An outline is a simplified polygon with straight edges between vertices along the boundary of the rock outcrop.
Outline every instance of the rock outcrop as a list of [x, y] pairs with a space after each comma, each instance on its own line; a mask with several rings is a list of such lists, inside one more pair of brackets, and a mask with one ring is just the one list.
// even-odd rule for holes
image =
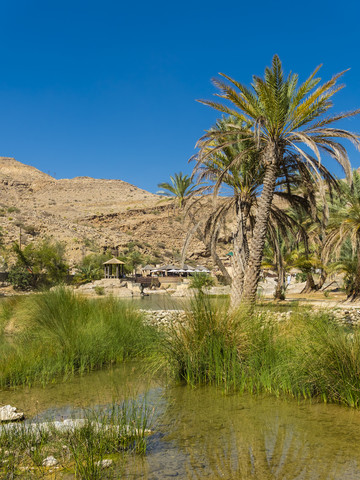
[[[172, 204], [163, 204], [163, 198], [121, 180], [96, 179], [88, 177], [78, 177], [71, 179], [57, 179], [35, 168], [19, 162], [12, 158], [0, 157], [0, 186], [1, 190], [0, 213], [0, 224], [5, 245], [9, 245], [21, 238], [23, 245], [43, 237], [52, 237], [65, 243], [67, 255], [70, 265], [76, 264], [84, 255], [101, 250], [109, 250], [113, 253], [128, 248], [129, 243], [134, 244], [136, 250], [145, 255], [156, 255], [160, 263], [170, 263], [173, 259], [174, 253], [178, 254], [182, 247], [188, 228], [180, 212], [174, 210]], [[203, 244], [194, 238], [189, 247], [189, 258], [197, 251], [202, 259], [204, 251]]]
[[14, 407], [10, 405], [6, 405], [2, 407], [0, 407], [0, 422], [12, 422], [22, 420], [24, 419], [24, 413], [22, 412], [18, 412], [16, 407]]

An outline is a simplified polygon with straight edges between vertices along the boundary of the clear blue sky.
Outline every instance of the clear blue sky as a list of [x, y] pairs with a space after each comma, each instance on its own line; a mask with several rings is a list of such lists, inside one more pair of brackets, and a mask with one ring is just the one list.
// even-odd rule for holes
[[[221, 71], [244, 83], [250, 83], [252, 74], [261, 75], [275, 53], [279, 54], [286, 71], [293, 70], [304, 80], [318, 64], [323, 63], [320, 75], [325, 81], [334, 73], [351, 67], [345, 78], [346, 88], [336, 96], [335, 112], [360, 107], [359, 22], [360, 7], [357, 1], [256, 1], [165, 1], [21, 0], [4, 1], [0, 2], [1, 21], [0, 76], [0, 155], [13, 157], [59, 178], [69, 178], [80, 175], [101, 178], [119, 178], [153, 192], [157, 191], [157, 183], [168, 180], [170, 175], [181, 170], [190, 174], [191, 166], [187, 162], [194, 153], [195, 141], [215, 122], [216, 112], [196, 102], [197, 97], [210, 99], [215, 90], [209, 80]], [[360, 132], [360, 117], [343, 124], [349, 130]], [[360, 154], [351, 148], [350, 155], [354, 167], [360, 167]]]

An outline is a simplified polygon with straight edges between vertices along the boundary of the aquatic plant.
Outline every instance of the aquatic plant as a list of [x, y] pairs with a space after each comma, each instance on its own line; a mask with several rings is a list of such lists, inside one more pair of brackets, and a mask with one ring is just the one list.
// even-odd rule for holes
[[156, 367], [160, 363], [172, 373], [170, 374], [179, 380], [184, 380], [191, 385], [204, 384], [232, 385], [237, 383], [237, 379], [241, 372], [241, 358], [244, 345], [241, 333], [232, 323], [237, 320], [229, 314], [223, 303], [217, 303], [212, 300], [200, 290], [191, 303], [191, 308], [187, 313], [186, 323], [177, 323], [170, 326], [169, 330], [165, 332], [159, 345], [159, 352], [156, 352]]
[[253, 393], [270, 393], [278, 396], [286, 394], [298, 398], [316, 398], [322, 401], [339, 403], [355, 407], [360, 407], [360, 331], [346, 329], [335, 322], [330, 313], [314, 313], [304, 308], [294, 307], [291, 314], [280, 317], [277, 311], [266, 311], [263, 306], [250, 315], [241, 311], [234, 313], [229, 311], [225, 305], [220, 306], [213, 303], [207, 296], [197, 295], [185, 323], [173, 325], [163, 336], [156, 361], [158, 366], [161, 357], [162, 365], [172, 377], [194, 386], [208, 384], [218, 385], [227, 390], [235, 390]]
[[[134, 400], [127, 400], [119, 404], [115, 403], [105, 409], [99, 410], [91, 409], [86, 411], [83, 419], [73, 421], [71, 428], [56, 428], [54, 423], [40, 424], [34, 427], [29, 428], [29, 424], [17, 424], [0, 428], [0, 478], [46, 478], [54, 469], [59, 475], [84, 480], [90, 480], [119, 478], [124, 467], [129, 452], [140, 454], [144, 453], [146, 449], [146, 438], [150, 432], [151, 411], [145, 401], [139, 403]], [[46, 465], [45, 458], [54, 457], [54, 466]], [[104, 463], [107, 459], [109, 463], [109, 468], [104, 469]]]
[[[0, 386], [32, 384], [36, 382], [45, 383], [60, 375], [64, 376], [89, 371], [137, 357], [144, 357], [150, 345], [155, 339], [157, 331], [144, 324], [141, 314], [129, 306], [113, 298], [89, 299], [76, 295], [68, 288], [59, 288], [53, 291], [24, 298], [15, 305], [11, 313], [5, 313], [13, 319], [21, 320], [23, 331], [13, 336], [9, 343], [3, 335], [0, 344], [0, 350], [6, 351], [0, 358]], [[10, 307], [5, 303], [5, 311]]]

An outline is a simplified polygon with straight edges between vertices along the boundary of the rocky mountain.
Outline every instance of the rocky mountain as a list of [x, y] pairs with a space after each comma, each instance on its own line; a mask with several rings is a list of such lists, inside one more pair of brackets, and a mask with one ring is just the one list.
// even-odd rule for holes
[[[131, 242], [141, 253], [155, 255], [162, 261], [173, 261], [180, 251], [189, 227], [172, 203], [164, 201], [163, 197], [148, 192], [121, 180], [96, 179], [88, 177], [78, 177], [71, 179], [56, 179], [30, 166], [21, 163], [12, 158], [0, 157], [0, 187], [1, 191], [0, 210], [0, 226], [5, 246], [20, 240], [23, 245], [41, 238], [52, 237], [65, 243], [69, 264], [76, 264], [84, 255], [97, 251], [110, 250], [114, 252], [122, 250]], [[197, 260], [205, 257], [204, 245], [195, 239], [190, 245], [189, 257]]]

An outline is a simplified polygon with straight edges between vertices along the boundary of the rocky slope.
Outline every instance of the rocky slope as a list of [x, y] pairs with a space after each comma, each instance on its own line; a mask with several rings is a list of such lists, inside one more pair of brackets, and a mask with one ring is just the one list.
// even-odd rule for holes
[[[95, 179], [88, 177], [78, 177], [71, 179], [56, 179], [32, 167], [21, 163], [12, 158], [0, 157], [0, 186], [1, 190], [0, 211], [0, 225], [4, 243], [8, 246], [13, 242], [21, 239], [22, 245], [46, 237], [52, 237], [65, 243], [69, 263], [76, 264], [85, 254], [108, 249], [114, 252], [123, 250], [130, 242], [135, 243], [135, 248], [145, 254], [157, 255], [160, 261], [175, 261], [181, 249], [189, 227], [169, 202], [164, 202], [163, 198], [120, 180]], [[190, 244], [189, 257], [203, 263], [205, 252], [201, 242], [195, 240]]]

